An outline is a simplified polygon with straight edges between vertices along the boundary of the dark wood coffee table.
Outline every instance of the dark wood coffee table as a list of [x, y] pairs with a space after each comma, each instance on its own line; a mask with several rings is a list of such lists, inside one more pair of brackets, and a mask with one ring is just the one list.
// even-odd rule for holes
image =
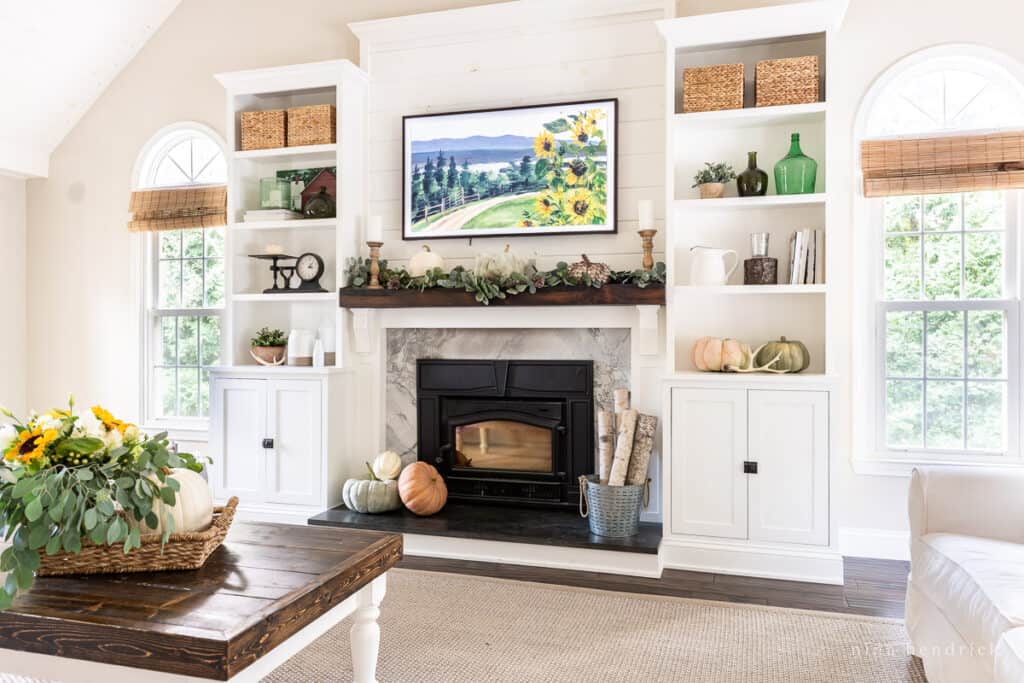
[[115, 682], [258, 681], [350, 614], [355, 614], [351, 637], [355, 683], [374, 682], [380, 631], [376, 622], [385, 590], [385, 573], [403, 556], [401, 534], [334, 528], [235, 523], [223, 545], [201, 570], [79, 577], [39, 577], [31, 591], [19, 597], [11, 609], [0, 613], [0, 671], [67, 683]]

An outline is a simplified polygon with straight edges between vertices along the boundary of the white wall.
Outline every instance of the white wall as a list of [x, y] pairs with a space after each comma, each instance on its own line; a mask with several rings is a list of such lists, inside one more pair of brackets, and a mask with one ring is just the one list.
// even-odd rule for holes
[[27, 341], [26, 318], [26, 181], [6, 176], [0, 176], [0, 257], [3, 261], [3, 266], [0, 270], [0, 314], [2, 321], [0, 336], [0, 404], [5, 406], [22, 418], [26, 412], [26, 345]]

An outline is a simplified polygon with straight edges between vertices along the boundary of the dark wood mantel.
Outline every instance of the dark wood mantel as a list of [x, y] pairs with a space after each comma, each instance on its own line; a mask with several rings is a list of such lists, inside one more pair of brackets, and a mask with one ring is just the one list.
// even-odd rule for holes
[[[525, 293], [491, 301], [489, 306], [555, 306], [578, 305], [665, 305], [665, 285], [657, 284], [642, 288], [629, 284], [608, 284], [599, 288], [582, 286], [570, 287], [563, 286], [541, 289], [533, 294]], [[339, 289], [339, 303], [342, 308], [405, 308], [428, 307], [482, 307], [472, 294], [464, 291], [437, 287], [424, 290], [396, 290], [347, 287]]]

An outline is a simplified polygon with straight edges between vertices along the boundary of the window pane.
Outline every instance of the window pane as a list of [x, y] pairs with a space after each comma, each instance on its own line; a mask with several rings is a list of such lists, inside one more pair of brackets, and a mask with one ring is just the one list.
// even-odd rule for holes
[[173, 368], [160, 368], [156, 370], [156, 391], [157, 401], [161, 411], [161, 415], [166, 416], [175, 415], [177, 409], [176, 405], [177, 389], [176, 385], [177, 371]]
[[976, 229], [1006, 229], [1006, 214], [1005, 193], [997, 191], [966, 193], [964, 197], [964, 217], [965, 229], [971, 230]]
[[963, 376], [964, 336], [964, 313], [960, 311], [931, 311], [926, 314], [927, 336], [927, 377], [957, 378]]
[[923, 440], [922, 414], [923, 398], [923, 385], [922, 381], [900, 380], [888, 380], [886, 384], [886, 432], [887, 444], [892, 447], [921, 447]]
[[201, 364], [205, 366], [217, 365], [220, 361], [220, 319], [216, 317], [207, 316], [200, 318], [200, 332]]
[[925, 297], [932, 300], [960, 298], [961, 234], [931, 234], [925, 237]]
[[945, 231], [961, 229], [961, 194], [948, 194], [946, 195], [928, 195], [924, 197], [924, 225], [926, 231]]
[[978, 378], [1000, 378], [1004, 377], [1005, 341], [1005, 314], [1001, 311], [969, 311], [967, 320], [968, 324], [968, 376]]
[[198, 318], [190, 316], [183, 316], [178, 318], [178, 364], [185, 366], [197, 366], [199, 357], [198, 344]]
[[182, 306], [189, 308], [199, 308], [203, 307], [204, 298], [203, 259], [187, 259], [182, 261], [183, 279]]
[[180, 416], [189, 417], [199, 417], [199, 385], [198, 378], [199, 372], [198, 368], [182, 368], [178, 370], [179, 376], [179, 386]]
[[985, 232], [965, 235], [965, 275], [966, 297], [979, 299], [992, 298], [1001, 298], [1003, 294], [1003, 232]]
[[166, 158], [159, 163], [154, 174], [152, 186], [157, 187], [162, 187], [182, 185], [188, 184], [190, 179], [185, 175], [179, 167], [172, 162], [169, 158]]
[[886, 197], [885, 202], [885, 232], [919, 232], [921, 228], [920, 222], [921, 210], [921, 198], [914, 196], [908, 197]]
[[162, 308], [176, 308], [180, 306], [181, 299], [180, 295], [181, 279], [181, 262], [176, 260], [159, 262], [159, 281], [158, 306]]
[[161, 365], [175, 365], [177, 358], [177, 350], [176, 343], [177, 337], [176, 322], [177, 318], [172, 316], [164, 316], [159, 319], [160, 331], [160, 343], [161, 349], [159, 355]]
[[205, 242], [206, 256], [211, 257], [220, 257], [224, 255], [224, 230], [220, 228], [210, 228], [205, 231]]
[[922, 312], [888, 312], [887, 316], [886, 335], [886, 372], [888, 376], [905, 377], [921, 377], [923, 373], [922, 367], [923, 345], [923, 320], [924, 316]]
[[199, 174], [194, 181], [200, 183], [224, 183], [227, 177], [227, 168], [225, 158], [217, 148], [218, 156], [211, 161]]
[[967, 415], [967, 448], [997, 450], [1005, 447], [1004, 428], [1006, 421], [1006, 403], [1007, 385], [1002, 382], [969, 382], [967, 389], [968, 398]]
[[921, 238], [917, 236], [886, 237], [885, 258], [885, 291], [887, 300], [916, 300], [920, 298], [920, 289], [921, 285], [920, 244]]
[[206, 307], [211, 308], [220, 307], [224, 305], [224, 264], [222, 259], [206, 259], [206, 272], [205, 287]]
[[183, 251], [183, 257], [188, 258], [201, 258], [203, 255], [203, 229], [190, 229], [186, 230], [182, 230], [183, 243], [182, 247]]
[[159, 233], [160, 254], [160, 258], [178, 258], [180, 255], [181, 232], [176, 229], [171, 231], [163, 231]]
[[936, 381], [927, 383], [927, 415], [926, 448], [957, 449], [964, 447], [963, 422], [963, 398], [964, 384], [959, 381]]
[[200, 372], [199, 386], [200, 394], [200, 415], [203, 417], [209, 417], [209, 372], [202, 370]]

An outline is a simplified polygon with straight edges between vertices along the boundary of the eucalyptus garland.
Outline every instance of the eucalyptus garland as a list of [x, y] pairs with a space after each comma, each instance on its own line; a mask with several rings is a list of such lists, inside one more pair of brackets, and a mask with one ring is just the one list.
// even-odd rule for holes
[[[599, 288], [603, 283], [591, 279], [588, 274], [578, 278], [570, 274], [569, 264], [558, 262], [553, 270], [545, 271], [539, 270], [528, 264], [522, 272], [480, 274], [459, 265], [447, 273], [439, 268], [428, 270], [424, 275], [415, 277], [402, 267], [391, 268], [386, 260], [379, 260], [379, 280], [385, 288], [393, 290], [424, 290], [438, 287], [465, 291], [474, 295], [476, 301], [486, 305], [495, 299], [503, 299], [525, 293], [533, 294], [544, 288], [585, 286]], [[666, 280], [666, 268], [664, 262], [657, 262], [652, 270], [612, 271], [607, 284], [627, 284], [642, 288], [657, 284], [664, 284]], [[350, 287], [361, 288], [369, 285], [371, 259], [349, 258], [346, 269], [346, 281]]]

